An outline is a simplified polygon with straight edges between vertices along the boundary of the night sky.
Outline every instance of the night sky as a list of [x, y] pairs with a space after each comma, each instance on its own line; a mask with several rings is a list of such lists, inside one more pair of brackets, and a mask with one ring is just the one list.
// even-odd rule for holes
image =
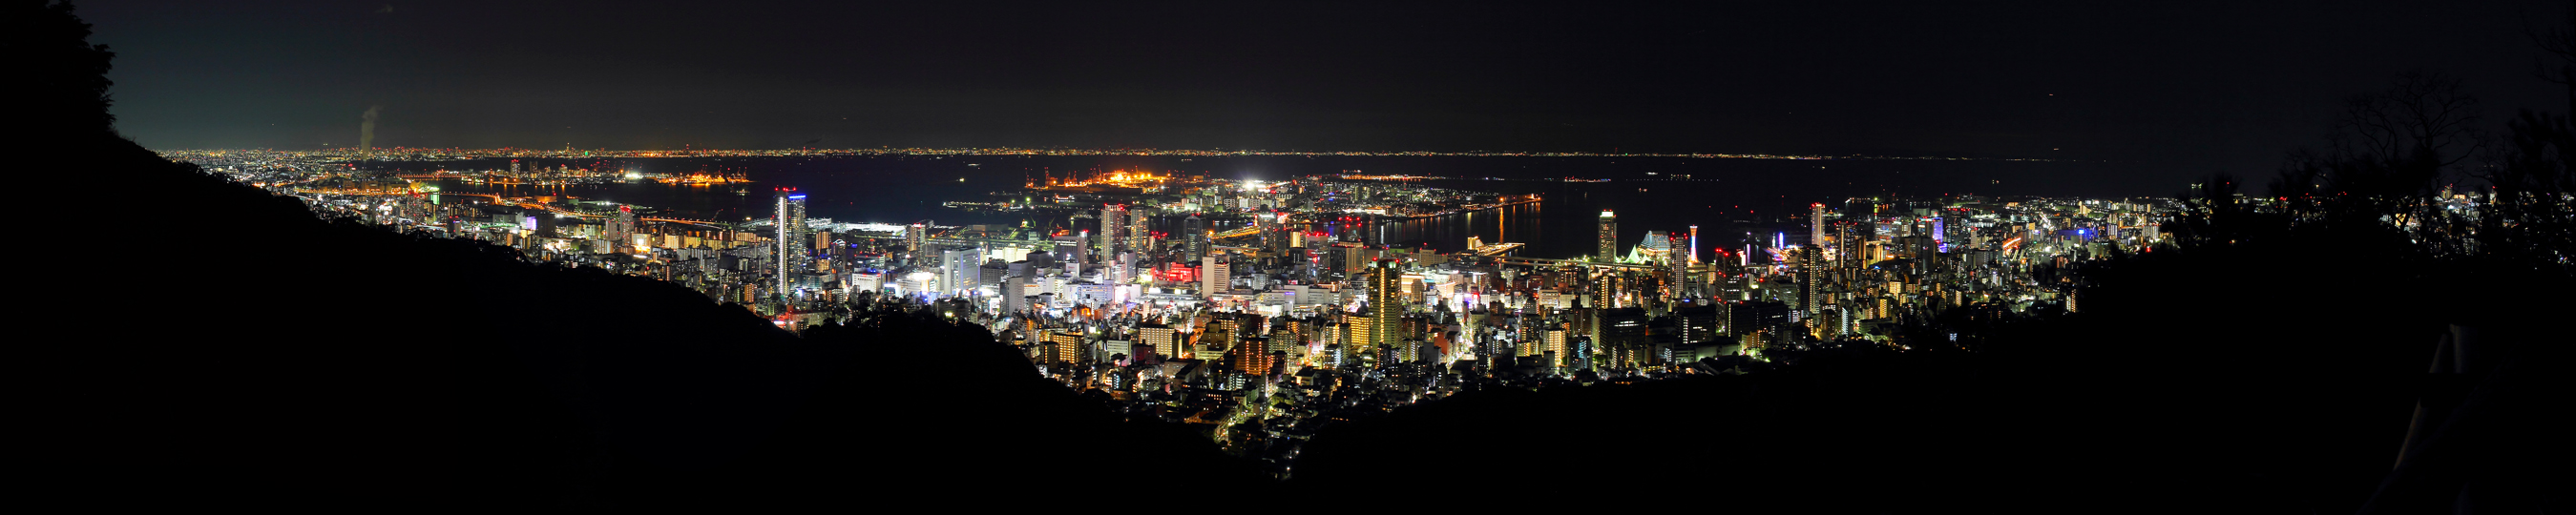
[[1285, 3], [1096, 8], [1075, 3], [794, 4], [593, 2], [81, 2], [80, 13], [118, 54], [113, 77], [121, 130], [150, 148], [351, 146], [364, 111], [379, 108], [376, 146], [585, 148], [976, 146], [1879, 154], [2123, 160], [2191, 170], [2269, 173], [2286, 150], [2319, 142], [2341, 97], [2382, 86], [2392, 74], [2417, 67], [2459, 75], [2497, 123], [2516, 107], [2563, 108], [2563, 91], [2532, 76], [2535, 51], [2522, 27], [2545, 24], [2566, 2], [2339, 1], [2145, 2], [2110, 7], [2090, 2], [1759, 2], [1391, 6]]

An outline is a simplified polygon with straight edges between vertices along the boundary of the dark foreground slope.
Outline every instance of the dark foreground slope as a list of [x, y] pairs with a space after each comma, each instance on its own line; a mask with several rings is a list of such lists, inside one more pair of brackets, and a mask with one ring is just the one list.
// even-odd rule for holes
[[124, 492], [122, 500], [268, 503], [290, 501], [401, 506], [444, 503], [638, 508], [819, 502], [858, 504], [871, 495], [1003, 488], [1031, 492], [1088, 488], [1046, 478], [1106, 462], [1233, 481], [1258, 481], [1250, 468], [1228, 460], [1204, 439], [1151, 425], [1125, 423], [1036, 374], [1028, 362], [981, 329], [891, 312], [862, 327], [825, 327], [798, 339], [746, 311], [652, 279], [524, 263], [506, 249], [315, 219], [296, 202], [197, 173], [117, 140], [100, 146], [89, 166], [123, 176], [120, 199], [148, 209], [88, 213], [104, 227], [148, 228], [149, 241], [59, 266], [73, 295], [57, 336], [39, 339], [69, 375], [53, 387], [77, 443], [68, 480]]
[[1039, 378], [1029, 364], [981, 330], [889, 313], [862, 327], [818, 329], [799, 339], [742, 309], [654, 280], [521, 262], [510, 250], [314, 218], [301, 204], [161, 159], [110, 130], [103, 74], [109, 54], [82, 42], [88, 31], [65, 9], [20, 1], [7, 9], [7, 50], [33, 85], [16, 122], [40, 130], [24, 159], [28, 220], [72, 222], [40, 230], [42, 245], [19, 245], [20, 300], [38, 306], [10, 340], [33, 351], [15, 359], [35, 408], [17, 418], [37, 430], [36, 489], [96, 506], [184, 505], [376, 510], [427, 507], [498, 509], [596, 508], [629, 511], [814, 503], [853, 508], [910, 495], [1006, 491], [1057, 500], [1096, 490], [1096, 485], [1056, 480], [1073, 469], [1121, 463], [1142, 474], [1178, 474], [1235, 484], [1261, 480], [1202, 439], [1159, 426], [1127, 423]]
[[[1678, 503], [1720, 510], [1910, 512], [2244, 512], [2353, 513], [2376, 498], [2381, 513], [2449, 511], [2453, 498], [2470, 498], [2486, 510], [2569, 509], [2568, 434], [2574, 434], [2568, 393], [2565, 278], [2506, 270], [2415, 266], [2388, 253], [2346, 252], [2324, 257], [2312, 249], [2353, 249], [2355, 237], [2326, 238], [2143, 256], [2087, 273], [2097, 281], [2074, 316], [1968, 329], [1975, 352], [1933, 353], [1859, 352], [1813, 357], [1764, 373], [1673, 382], [1472, 393], [1321, 432], [1302, 454], [1292, 486], [1399, 484], [1408, 491], [1473, 503], [1584, 502]], [[2391, 473], [2419, 398], [2470, 408], [2433, 412], [2445, 432], [2434, 458], [2407, 474]], [[2441, 334], [2454, 322], [2480, 330], [2471, 375], [2427, 375]]]

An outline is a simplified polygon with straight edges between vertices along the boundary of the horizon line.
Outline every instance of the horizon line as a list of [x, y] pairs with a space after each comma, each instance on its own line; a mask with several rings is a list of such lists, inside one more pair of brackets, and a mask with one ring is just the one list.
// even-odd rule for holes
[[259, 151], [320, 154], [365, 153], [440, 153], [466, 157], [628, 157], [632, 158], [865, 155], [1062, 156], [1181, 156], [1204, 157], [1243, 156], [1348, 156], [1371, 157], [1408, 156], [1431, 157], [1657, 157], [1725, 159], [1817, 160], [1910, 160], [2072, 162], [2098, 161], [2069, 159], [1924, 156], [1731, 153], [1631, 153], [1498, 151], [1441, 152], [1437, 151], [1304, 151], [1189, 149], [964, 147], [954, 148], [923, 147], [738, 149], [622, 150], [569, 148], [554, 150], [507, 147], [486, 149], [467, 149], [455, 147], [396, 147], [359, 148], [355, 147], [334, 147], [306, 150], [279, 150], [272, 148], [205, 148], [155, 149], [156, 153]]

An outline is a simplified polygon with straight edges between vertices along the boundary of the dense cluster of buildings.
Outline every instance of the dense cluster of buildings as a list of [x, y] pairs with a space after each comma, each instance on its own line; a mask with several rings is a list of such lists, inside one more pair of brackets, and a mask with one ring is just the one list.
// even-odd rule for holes
[[1597, 252], [1583, 256], [1520, 257], [1517, 243], [1473, 241], [1454, 253], [1390, 245], [1378, 221], [1465, 211], [1540, 200], [1391, 182], [1314, 177], [1271, 183], [1151, 176], [1028, 185], [1081, 208], [1045, 225], [848, 224], [809, 216], [804, 192], [775, 188], [766, 220], [737, 224], [645, 216], [635, 207], [556, 198], [442, 197], [436, 192], [387, 183], [359, 184], [328, 165], [208, 161], [217, 171], [306, 200], [321, 211], [414, 231], [512, 246], [532, 259], [658, 277], [758, 311], [791, 330], [888, 309], [933, 309], [958, 323], [979, 324], [1027, 356], [1041, 373], [1139, 415], [1198, 425], [1239, 453], [1271, 459], [1284, 472], [1300, 441], [1335, 420], [1477, 388], [1640, 380], [1677, 375], [1739, 373], [1764, 366], [1771, 354], [1824, 346], [1959, 347], [1953, 321], [2081, 309], [2068, 268], [2091, 259], [2156, 247], [2176, 205], [2162, 200], [1947, 197], [1935, 199], [1860, 198], [1811, 205], [1806, 215], [1765, 234], [1730, 234], [1723, 249], [1695, 226], [1681, 225], [1623, 241], [1617, 212], [1599, 213]]
[[[1689, 225], [1622, 241], [1616, 212], [1600, 213], [1598, 254], [1561, 260], [1518, 256], [1509, 242], [1471, 242], [1461, 251], [1443, 253], [1388, 245], [1364, 223], [1333, 227], [1333, 219], [1386, 216], [1405, 205], [1432, 212], [1497, 205], [1511, 198], [1398, 184], [1302, 179], [1249, 188], [1219, 183], [1166, 191], [1219, 191], [1219, 199], [1147, 195], [1098, 207], [1070, 227], [1049, 231], [909, 227], [908, 240], [881, 246], [887, 258], [866, 263], [855, 284], [868, 294], [942, 306], [942, 313], [991, 328], [998, 339], [1021, 350], [1045, 374], [1079, 390], [1098, 393], [1138, 415], [1201, 425], [1240, 452], [1286, 464], [1301, 440], [1334, 421], [1470, 389], [1733, 373], [1764, 367], [1770, 353], [1850, 345], [1920, 348], [1962, 346], [1952, 322], [2079, 309], [2072, 266], [2116, 253], [2145, 251], [2165, 239], [2159, 228], [2175, 207], [2163, 201], [1960, 197], [1933, 199], [1853, 198], [1833, 206], [1814, 204], [1799, 225], [1720, 250]], [[900, 283], [870, 282], [873, 275], [913, 278]]]

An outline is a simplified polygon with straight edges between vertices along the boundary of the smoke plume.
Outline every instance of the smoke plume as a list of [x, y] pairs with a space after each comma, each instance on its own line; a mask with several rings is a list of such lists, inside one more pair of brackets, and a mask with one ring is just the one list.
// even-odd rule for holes
[[372, 106], [362, 114], [362, 120], [359, 149], [371, 149], [376, 123], [378, 119], [380, 106]]

